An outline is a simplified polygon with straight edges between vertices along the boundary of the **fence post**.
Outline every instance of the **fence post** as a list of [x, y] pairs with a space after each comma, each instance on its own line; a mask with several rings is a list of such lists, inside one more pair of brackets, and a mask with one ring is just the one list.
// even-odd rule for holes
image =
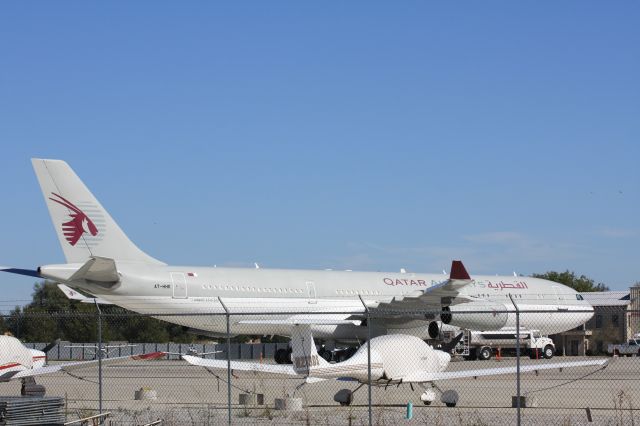
[[225, 311], [226, 317], [227, 351], [227, 390], [228, 396], [228, 424], [231, 425], [232, 413], [231, 406], [232, 402], [231, 389], [231, 371], [230, 348], [231, 340], [230, 331], [230, 313], [226, 306], [220, 297], [218, 297], [219, 302]]
[[367, 327], [367, 355], [368, 377], [368, 422], [369, 426], [373, 425], [372, 424], [372, 396], [371, 373], [371, 348], [370, 344], [371, 338], [371, 320], [370, 312], [368, 307], [364, 301], [361, 295], [358, 295], [360, 300], [364, 307], [366, 315]]
[[[98, 346], [97, 350], [98, 360], [98, 390], [99, 410], [99, 414], [102, 414], [103, 407], [102, 388], [103, 383], [102, 380], [102, 359], [103, 355], [102, 336], [102, 322], [101, 311], [97, 299], [94, 299], [95, 305], [97, 310], [98, 330]], [[102, 420], [99, 422], [102, 423]]]
[[517, 393], [516, 397], [517, 419], [517, 426], [521, 426], [521, 406], [520, 383], [520, 357], [521, 353], [520, 342], [520, 312], [518, 307], [511, 294], [509, 294], [509, 297], [516, 310], [516, 371], [516, 375]]

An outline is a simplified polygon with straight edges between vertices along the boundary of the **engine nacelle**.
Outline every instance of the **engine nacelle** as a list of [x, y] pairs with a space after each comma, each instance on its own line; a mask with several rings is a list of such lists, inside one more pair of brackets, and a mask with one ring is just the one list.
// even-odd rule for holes
[[431, 321], [428, 326], [428, 334], [429, 338], [434, 339], [441, 339], [443, 338], [442, 334], [445, 332], [452, 332], [454, 333], [459, 332], [460, 328], [449, 324], [445, 324], [440, 321]]
[[458, 327], [465, 329], [480, 330], [496, 330], [505, 326], [508, 319], [508, 312], [507, 307], [503, 304], [487, 302], [471, 302], [467, 303], [463, 303], [451, 306], [444, 307], [440, 316], [443, 323]]

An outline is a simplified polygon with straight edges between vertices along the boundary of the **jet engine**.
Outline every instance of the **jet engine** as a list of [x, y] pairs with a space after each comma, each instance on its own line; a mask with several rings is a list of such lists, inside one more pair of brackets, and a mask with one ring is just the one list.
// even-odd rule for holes
[[450, 332], [455, 333], [460, 331], [460, 328], [449, 324], [443, 324], [442, 321], [431, 321], [428, 326], [428, 334], [429, 338], [434, 339], [442, 339], [442, 333], [446, 332]]
[[503, 304], [483, 301], [481, 302], [474, 302], [464, 303], [443, 307], [440, 317], [441, 321], [445, 324], [467, 329], [480, 330], [496, 330], [505, 326], [508, 319], [508, 314], [507, 307]]

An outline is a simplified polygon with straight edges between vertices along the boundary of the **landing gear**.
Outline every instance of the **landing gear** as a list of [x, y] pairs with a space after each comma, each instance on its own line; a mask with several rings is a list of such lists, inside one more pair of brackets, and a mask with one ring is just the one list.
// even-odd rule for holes
[[341, 406], [348, 406], [351, 404], [353, 397], [353, 393], [351, 390], [347, 389], [340, 389], [334, 396], [334, 401], [338, 402]]
[[443, 391], [436, 385], [432, 383], [430, 388], [426, 387], [425, 384], [421, 384], [421, 386], [424, 390], [424, 391], [420, 398], [422, 402], [426, 405], [431, 405], [435, 401], [436, 397], [436, 390], [441, 394], [440, 401], [448, 407], [455, 407], [459, 399], [459, 395], [455, 390], [451, 390]]
[[275, 360], [277, 364], [292, 364], [291, 356], [292, 350], [291, 348], [285, 349], [280, 349], [276, 350], [274, 357]]
[[436, 396], [436, 392], [431, 389], [427, 389], [422, 394], [420, 398], [424, 405], [431, 405], [434, 400], [435, 402]]
[[352, 391], [349, 389], [342, 389], [337, 392], [334, 396], [334, 401], [338, 402], [342, 406], [349, 406], [352, 402], [354, 393], [364, 386], [364, 384], [361, 384]]
[[455, 407], [459, 399], [458, 393], [454, 390], [447, 390], [442, 394], [441, 398], [441, 402], [446, 403], [444, 404], [448, 407]]

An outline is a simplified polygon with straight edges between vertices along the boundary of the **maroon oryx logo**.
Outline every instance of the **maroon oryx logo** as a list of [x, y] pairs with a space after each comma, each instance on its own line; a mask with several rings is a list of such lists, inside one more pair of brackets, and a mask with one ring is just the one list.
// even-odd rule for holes
[[98, 229], [87, 215], [76, 206], [69, 201], [58, 194], [52, 193], [53, 196], [58, 198], [49, 197], [49, 199], [71, 210], [69, 213], [71, 220], [62, 224], [62, 229], [66, 239], [73, 247], [85, 232], [89, 232], [92, 236], [96, 236], [98, 233]]

